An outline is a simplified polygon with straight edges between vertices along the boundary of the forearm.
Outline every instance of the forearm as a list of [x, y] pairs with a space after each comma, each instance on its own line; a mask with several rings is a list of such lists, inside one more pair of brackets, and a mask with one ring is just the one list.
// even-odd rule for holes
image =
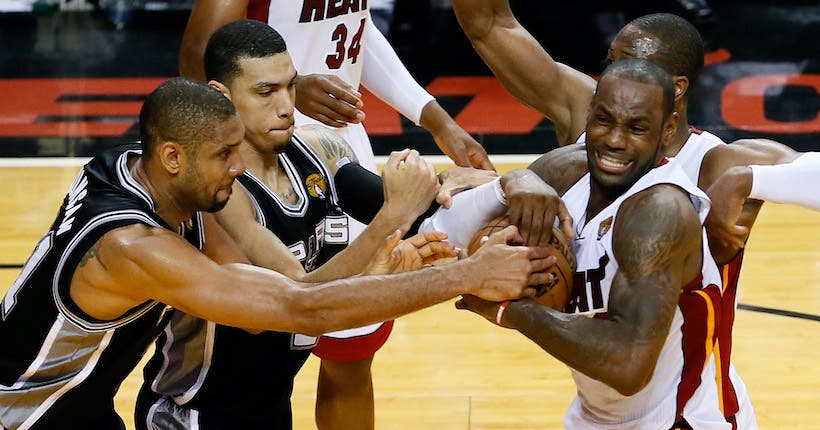
[[371, 261], [374, 255], [389, 234], [398, 229], [406, 232], [411, 222], [403, 218], [392, 215], [387, 210], [380, 210], [372, 221], [356, 239], [347, 247], [315, 270], [306, 274], [301, 280], [308, 282], [322, 282], [360, 274]]
[[[538, 304], [527, 298], [510, 303], [503, 314], [502, 325], [515, 329], [534, 342], [546, 352], [576, 370], [592, 378], [602, 382], [622, 393], [633, 393], [638, 391], [651, 376], [654, 362], [647, 364], [646, 348], [636, 347], [636, 339], [613, 321], [595, 319], [575, 314], [566, 314]], [[594, 336], [578, 335], [593, 332]]]
[[419, 231], [434, 230], [441, 231], [448, 234], [448, 241], [452, 243], [457, 247], [465, 249], [476, 232], [494, 218], [501, 215], [507, 210], [506, 201], [499, 185], [500, 179], [496, 179], [473, 189], [462, 192], [455, 195], [450, 209], [440, 208], [431, 216], [423, 221], [419, 227]]
[[799, 205], [814, 210], [820, 210], [820, 195], [815, 187], [820, 183], [820, 153], [806, 153], [790, 163], [768, 166], [753, 165], [746, 169], [734, 172], [745, 187], [740, 192], [746, 192], [749, 198], [779, 203]]
[[362, 74], [362, 84], [371, 92], [410, 120], [419, 125], [424, 107], [433, 100], [433, 96], [417, 83], [403, 64], [385, 37], [368, 21], [363, 43], [364, 55]]
[[236, 312], [228, 321], [213, 321], [253, 329], [273, 330], [317, 335], [336, 330], [360, 326], [396, 318], [406, 314], [444, 301], [468, 292], [471, 281], [469, 274], [475, 270], [469, 261], [461, 261], [448, 266], [428, 268], [420, 271], [390, 275], [365, 276], [346, 278], [317, 285], [303, 284], [288, 280], [285, 287], [280, 279], [273, 279], [261, 270], [252, 266], [235, 265], [225, 266], [236, 276], [238, 291], [231, 295], [236, 303], [224, 303], [225, 309], [229, 309], [233, 304]]

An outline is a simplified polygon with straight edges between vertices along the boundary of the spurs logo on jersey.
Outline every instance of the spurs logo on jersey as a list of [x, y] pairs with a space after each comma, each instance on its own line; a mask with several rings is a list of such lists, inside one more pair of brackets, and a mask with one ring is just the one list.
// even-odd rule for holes
[[[140, 397], [149, 398], [162, 394], [179, 405], [198, 410], [201, 423], [220, 415], [224, 396], [233, 391], [237, 382], [247, 379], [247, 374], [253, 374], [256, 380], [243, 386], [243, 403], [260, 417], [290, 417], [290, 396], [294, 377], [316, 345], [317, 338], [300, 334], [271, 331], [251, 333], [241, 329], [219, 325], [176, 311], [170, 323], [157, 342], [156, 352], [146, 368], [146, 384]], [[293, 187], [297, 199], [287, 201], [278, 196], [258, 177], [248, 170], [237, 179], [253, 205], [258, 222], [277, 236], [300, 261], [307, 272], [327, 261], [348, 242], [348, 221], [337, 205], [337, 197], [332, 174], [314, 149], [295, 134], [290, 144], [277, 158]], [[242, 366], [236, 366], [235, 355], [236, 350], [254, 352], [242, 357]], [[178, 369], [173, 366], [164, 366], [166, 362], [186, 364]], [[257, 428], [257, 426], [239, 426], [245, 428]], [[236, 427], [233, 423], [224, 428]]]

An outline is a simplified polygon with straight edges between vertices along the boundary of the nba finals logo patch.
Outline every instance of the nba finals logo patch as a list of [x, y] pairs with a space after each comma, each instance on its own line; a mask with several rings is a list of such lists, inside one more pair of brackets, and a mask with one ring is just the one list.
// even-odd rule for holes
[[327, 187], [323, 176], [315, 173], [310, 175], [306, 178], [305, 182], [308, 193], [313, 197], [317, 197], [322, 200], [325, 200], [325, 195]]
[[613, 218], [614, 217], [610, 216], [599, 224], [597, 236], [597, 240], [601, 240], [601, 239], [610, 229], [612, 224]]

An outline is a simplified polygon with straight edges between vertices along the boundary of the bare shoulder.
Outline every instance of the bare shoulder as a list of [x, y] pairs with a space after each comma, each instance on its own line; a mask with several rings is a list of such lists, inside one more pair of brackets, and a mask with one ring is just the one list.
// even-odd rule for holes
[[316, 149], [330, 168], [334, 175], [337, 169], [336, 163], [345, 158], [352, 162], [359, 162], [353, 150], [347, 142], [338, 134], [324, 126], [316, 125], [306, 125], [298, 128], [295, 133]]
[[562, 195], [588, 171], [586, 150], [584, 144], [573, 144], [555, 149], [546, 153], [533, 162], [528, 168], [537, 174], [543, 180], [555, 189], [558, 193]]
[[672, 184], [658, 184], [635, 194], [624, 201], [619, 209], [613, 231], [613, 249], [621, 263], [632, 262], [624, 267], [644, 268], [648, 265], [659, 267], [675, 259], [688, 256], [700, 247], [702, 227], [699, 217], [686, 191]]

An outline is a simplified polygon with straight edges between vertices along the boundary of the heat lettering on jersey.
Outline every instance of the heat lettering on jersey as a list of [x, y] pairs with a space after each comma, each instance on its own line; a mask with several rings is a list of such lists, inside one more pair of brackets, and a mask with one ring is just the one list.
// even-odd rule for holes
[[300, 16], [300, 23], [320, 21], [327, 18], [327, 19], [356, 12], [362, 11], [367, 9], [367, 0], [303, 0], [303, 4]]
[[72, 229], [74, 219], [73, 215], [82, 205], [81, 200], [86, 196], [88, 181], [83, 171], [73, 183], [68, 193], [66, 206], [64, 215], [56, 234], [58, 236]]
[[608, 255], [605, 254], [600, 258], [598, 268], [575, 272], [573, 276], [573, 290], [565, 312], [570, 313], [585, 313], [594, 310], [604, 308], [603, 296], [601, 282], [606, 276], [605, 267], [610, 262]]

